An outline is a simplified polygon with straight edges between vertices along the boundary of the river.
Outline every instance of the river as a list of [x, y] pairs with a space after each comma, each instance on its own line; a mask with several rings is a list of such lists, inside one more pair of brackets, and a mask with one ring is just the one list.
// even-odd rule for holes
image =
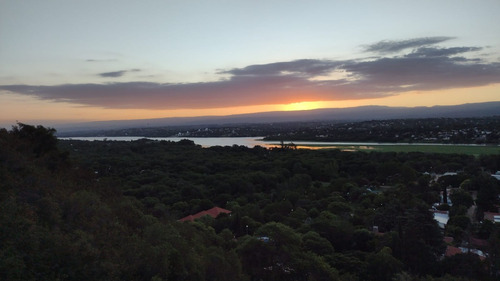
[[[235, 145], [248, 147], [261, 146], [266, 148], [270, 148], [280, 146], [280, 141], [266, 141], [262, 139], [265, 137], [155, 137], [148, 137], [147, 139], [162, 141], [172, 141], [177, 142], [183, 139], [187, 139], [191, 140], [195, 143], [204, 147], [219, 146], [231, 146]], [[415, 145], [436, 146], [440, 145], [447, 146], [454, 145], [452, 144], [426, 143], [387, 143], [365, 142], [325, 142], [303, 141], [293, 141], [297, 148], [317, 149], [326, 148], [341, 148], [345, 149], [348, 146], [411, 146]], [[123, 136], [121, 137], [81, 137], [61, 138], [59, 139], [66, 140], [105, 141], [133, 141], [145, 138], [140, 136]], [[472, 144], [458, 144], [461, 146], [479, 146]], [[290, 141], [286, 141], [285, 143], [290, 143]]]
[[[279, 142], [273, 141], [264, 141], [263, 138], [265, 137], [146, 137], [149, 139], [159, 141], [170, 141], [177, 142], [184, 139], [192, 140], [196, 144], [200, 145], [204, 147], [219, 146], [231, 146], [235, 145], [242, 146], [246, 146], [251, 148], [255, 146], [270, 147], [274, 147], [280, 144]], [[145, 138], [145, 137], [124, 136], [120, 137], [77, 137], [59, 138], [65, 140], [74, 140], [97, 141], [101, 141], [105, 140], [110, 141], [133, 141]]]

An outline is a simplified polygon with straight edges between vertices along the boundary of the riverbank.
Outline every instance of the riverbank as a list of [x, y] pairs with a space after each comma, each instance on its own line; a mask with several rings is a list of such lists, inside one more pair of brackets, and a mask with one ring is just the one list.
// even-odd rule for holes
[[[357, 142], [308, 142], [301, 141], [293, 143], [297, 149], [339, 149], [345, 151], [369, 151], [392, 152], [412, 152], [435, 153], [452, 153], [472, 155], [478, 156], [483, 155], [500, 154], [500, 146], [496, 145], [455, 144], [427, 143], [377, 143], [369, 142], [365, 143]], [[147, 138], [158, 141], [172, 141], [176, 142], [185, 139], [191, 140], [196, 144], [204, 147], [219, 146], [232, 146], [234, 145], [252, 147], [257, 146], [268, 148], [280, 147], [281, 142], [275, 141], [266, 141], [261, 137], [214, 137], [210, 138], [196, 137], [185, 138], [181, 137], [166, 137], [162, 138]], [[104, 141], [133, 141], [145, 138], [141, 136], [129, 136], [125, 137], [88, 137], [58, 138], [62, 140]]]

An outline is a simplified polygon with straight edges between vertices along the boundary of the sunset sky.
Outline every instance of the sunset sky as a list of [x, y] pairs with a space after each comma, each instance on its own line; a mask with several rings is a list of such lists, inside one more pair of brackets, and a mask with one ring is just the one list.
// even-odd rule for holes
[[365, 105], [415, 106], [449, 105], [500, 100], [500, 0], [369, 1], [215, 0], [144, 1], [120, 0], [95, 1], [41, 0], [0, 0], [0, 127], [9, 127], [17, 122], [48, 125], [72, 122], [190, 116], [222, 115], [281, 110], [299, 110], [326, 107], [332, 108]]

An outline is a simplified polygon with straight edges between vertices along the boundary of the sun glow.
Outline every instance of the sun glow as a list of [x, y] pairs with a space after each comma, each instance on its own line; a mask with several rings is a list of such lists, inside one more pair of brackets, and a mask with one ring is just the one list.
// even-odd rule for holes
[[323, 107], [322, 102], [297, 102], [295, 103], [285, 104], [282, 106], [282, 110], [287, 111], [291, 111], [310, 110], [315, 109]]

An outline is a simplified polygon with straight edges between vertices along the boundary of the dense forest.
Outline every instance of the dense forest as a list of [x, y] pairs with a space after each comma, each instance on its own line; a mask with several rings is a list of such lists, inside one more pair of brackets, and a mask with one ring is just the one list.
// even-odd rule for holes
[[[424, 280], [498, 280], [500, 267], [500, 225], [484, 218], [486, 213], [499, 211], [500, 182], [490, 175], [500, 170], [500, 155], [473, 156], [454, 154], [347, 152], [333, 149], [313, 150], [233, 146], [203, 148], [188, 140], [173, 142], [143, 139], [131, 142], [58, 140], [53, 129], [19, 123], [10, 130], [0, 129], [0, 279], [5, 280]], [[179, 222], [181, 218], [215, 206], [232, 211], [214, 218], [206, 216], [192, 222]], [[471, 241], [481, 241], [482, 256], [470, 251], [453, 255], [445, 255], [448, 246], [472, 247]], [[447, 226], [442, 230], [433, 216], [433, 207], [449, 214]]]

